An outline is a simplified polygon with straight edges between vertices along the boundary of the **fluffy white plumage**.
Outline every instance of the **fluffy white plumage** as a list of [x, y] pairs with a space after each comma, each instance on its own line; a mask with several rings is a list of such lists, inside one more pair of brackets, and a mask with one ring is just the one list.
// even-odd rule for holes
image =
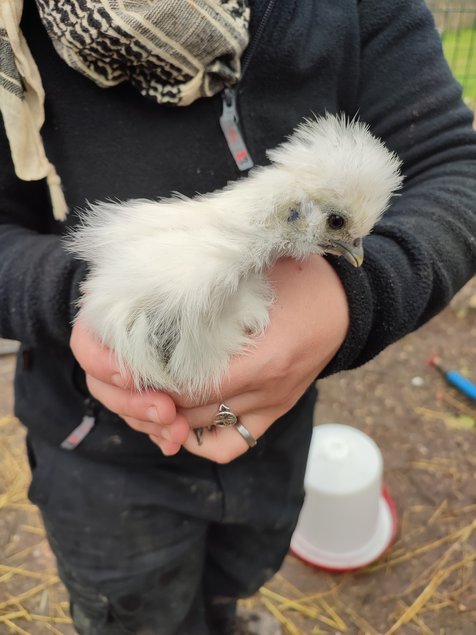
[[132, 369], [137, 387], [153, 387], [204, 398], [210, 389], [216, 388], [228, 368], [230, 357], [250, 344], [250, 336], [262, 333], [267, 326], [273, 293], [263, 273], [281, 256], [303, 259], [313, 254], [334, 253], [343, 255], [355, 264], [361, 264], [361, 239], [368, 234], [388, 205], [390, 197], [401, 186], [400, 161], [362, 123], [329, 115], [304, 122], [285, 143], [268, 152], [271, 165], [254, 169], [247, 177], [230, 184], [223, 190], [191, 199], [180, 196], [158, 201], [142, 200], [95, 204], [83, 215], [81, 227], [69, 237], [67, 248], [90, 265], [90, 272], [82, 287], [80, 317], [116, 355], [121, 365]]

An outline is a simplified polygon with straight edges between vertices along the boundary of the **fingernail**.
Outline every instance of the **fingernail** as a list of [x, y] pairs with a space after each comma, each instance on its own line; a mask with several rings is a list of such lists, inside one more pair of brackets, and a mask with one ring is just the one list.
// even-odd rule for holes
[[166, 428], [163, 428], [161, 431], [161, 436], [167, 441], [172, 441], [171, 431]]
[[156, 407], [149, 407], [146, 414], [148, 419], [156, 423], [161, 423]]

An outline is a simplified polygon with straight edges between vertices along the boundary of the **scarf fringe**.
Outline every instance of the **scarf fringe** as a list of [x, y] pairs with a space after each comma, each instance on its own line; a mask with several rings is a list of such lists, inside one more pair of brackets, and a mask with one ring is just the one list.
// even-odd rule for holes
[[64, 221], [68, 214], [69, 209], [62, 189], [61, 180], [53, 164], [49, 163], [49, 171], [47, 175], [47, 181], [52, 207], [54, 218], [59, 221]]

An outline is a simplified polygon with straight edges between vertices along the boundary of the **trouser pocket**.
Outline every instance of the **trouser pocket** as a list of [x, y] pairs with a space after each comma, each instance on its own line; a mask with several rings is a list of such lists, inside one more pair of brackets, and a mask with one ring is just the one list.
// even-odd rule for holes
[[27, 457], [31, 472], [31, 481], [28, 490], [28, 497], [31, 502], [39, 507], [43, 511], [47, 506], [52, 486], [50, 476], [53, 467], [48, 461], [41, 458], [36, 446], [36, 442], [29, 433], [26, 439], [26, 449]]

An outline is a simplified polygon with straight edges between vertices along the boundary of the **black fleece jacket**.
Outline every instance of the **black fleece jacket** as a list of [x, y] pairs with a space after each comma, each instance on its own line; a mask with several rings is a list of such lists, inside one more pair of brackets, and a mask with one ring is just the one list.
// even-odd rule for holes
[[[259, 41], [254, 40], [244, 77], [236, 88], [242, 129], [255, 164], [266, 164], [265, 150], [279, 144], [304, 117], [325, 112], [355, 114], [404, 161], [405, 186], [365, 244], [365, 263], [361, 269], [352, 268], [342, 259], [329, 258], [345, 285], [351, 312], [351, 328], [345, 343], [326, 370], [328, 374], [358, 366], [435, 315], [476, 271], [476, 137], [472, 129], [472, 115], [461, 100], [461, 91], [446, 65], [431, 15], [421, 0], [291, 0], [275, 4]], [[163, 107], [142, 97], [128, 84], [104, 90], [68, 67], [56, 54], [38, 18], [33, 0], [26, 0], [22, 27], [41, 73], [46, 93], [46, 122], [42, 131], [47, 154], [61, 175], [68, 204], [73, 211], [88, 201], [168, 196], [174, 190], [190, 195], [212, 191], [239, 176], [220, 129], [221, 96], [200, 100], [186, 108]], [[14, 176], [6, 135], [0, 129], [0, 335], [21, 341], [27, 362], [19, 365], [16, 382], [16, 412], [29, 429], [57, 444], [80, 422], [84, 411], [84, 379], [67, 347], [75, 303], [86, 268], [63, 250], [60, 237], [66, 228], [53, 220], [45, 182], [22, 182]], [[77, 450], [99, 456], [125, 453], [121, 460], [158, 459], [159, 449], [102, 409], [96, 429]], [[252, 38], [270, 0], [251, 0]], [[109, 443], [113, 433], [127, 443]], [[65, 226], [75, 224], [76, 215], [71, 213]]]

